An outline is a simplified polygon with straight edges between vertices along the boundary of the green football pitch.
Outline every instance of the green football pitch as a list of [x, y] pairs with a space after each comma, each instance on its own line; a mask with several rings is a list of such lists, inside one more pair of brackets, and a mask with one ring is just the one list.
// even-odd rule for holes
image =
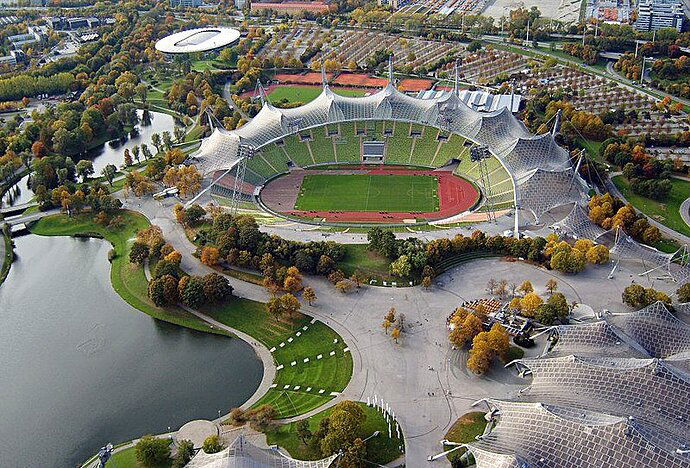
[[310, 211], [391, 212], [434, 212], [439, 210], [438, 187], [437, 178], [432, 176], [365, 175], [306, 175], [303, 180], [295, 206], [295, 210]]

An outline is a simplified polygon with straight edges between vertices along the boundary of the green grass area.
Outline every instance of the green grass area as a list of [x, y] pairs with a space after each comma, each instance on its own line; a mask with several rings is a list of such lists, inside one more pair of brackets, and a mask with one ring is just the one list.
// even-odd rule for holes
[[[137, 468], [141, 466], [136, 458], [136, 454], [135, 447], [133, 446], [113, 454], [106, 464], [104, 468]], [[172, 458], [170, 461], [155, 468], [167, 468], [172, 466]]]
[[337, 263], [339, 267], [347, 276], [352, 275], [355, 271], [359, 271], [368, 275], [381, 276], [388, 276], [390, 261], [378, 253], [367, 249], [368, 244], [344, 244], [346, 254], [344, 260]]
[[[268, 96], [270, 102], [275, 104], [285, 99], [289, 102], [298, 102], [307, 103], [315, 99], [322, 91], [322, 87], [298, 86], [278, 86], [271, 91]], [[336, 93], [340, 95], [357, 97], [366, 95], [365, 91], [346, 89], [330, 88]]]
[[690, 228], [683, 220], [680, 214], [680, 206], [684, 200], [690, 197], [690, 182], [673, 178], [671, 179], [672, 189], [668, 199], [664, 202], [659, 202], [642, 196], [632, 192], [629, 182], [622, 176], [617, 176], [612, 179], [616, 186], [627, 200], [637, 209], [649, 217], [676, 231], [690, 237]]
[[[476, 436], [482, 434], [487, 424], [483, 412], [469, 412], [460, 417], [451, 427], [445, 437], [448, 441], [460, 443], [466, 443], [474, 441]], [[461, 456], [465, 449], [460, 449], [450, 454], [449, 458], [454, 459]], [[448, 445], [447, 449], [452, 448]]]
[[217, 333], [223, 333], [218, 330], [212, 329], [204, 322], [193, 315], [178, 307], [157, 308], [149, 299], [147, 291], [148, 285], [143, 266], [129, 263], [129, 253], [137, 232], [150, 225], [149, 219], [138, 213], [124, 210], [120, 212], [124, 222], [121, 228], [111, 230], [93, 222], [93, 216], [88, 213], [70, 217], [63, 214], [49, 216], [40, 220], [30, 228], [31, 232], [39, 235], [52, 236], [93, 235], [105, 238], [112, 244], [116, 255], [112, 262], [111, 271], [111, 282], [116, 292], [130, 305], [154, 318], [201, 331]]
[[[359, 402], [365, 412], [366, 419], [362, 427], [360, 436], [363, 440], [377, 431], [381, 431], [377, 437], [373, 437], [367, 441], [367, 460], [373, 465], [383, 465], [397, 459], [402, 455], [400, 448], [403, 441], [397, 437], [394, 430], [392, 439], [388, 437], [388, 425], [380, 412]], [[289, 452], [292, 457], [302, 460], [315, 460], [321, 458], [321, 454], [315, 452], [301, 441], [296, 432], [296, 423], [292, 423], [280, 426], [276, 429], [267, 433], [267, 442], [271, 445], [277, 444]], [[329, 408], [307, 419], [312, 433], [318, 429], [320, 421], [329, 416], [333, 408]]]
[[[308, 316], [301, 314], [290, 319], [277, 320], [268, 315], [262, 303], [237, 298], [220, 307], [215, 307], [204, 311], [220, 322], [251, 335], [269, 349], [276, 348], [272, 353], [277, 366], [284, 366], [276, 371], [275, 384], [253, 407], [269, 404], [273, 405], [282, 419], [303, 414], [324, 404], [332, 399], [331, 392], [340, 392], [347, 386], [352, 374], [352, 358], [342, 338], [329, 327], [318, 321], [311, 323], [312, 319]], [[305, 363], [304, 358], [310, 359]]]
[[361, 175], [307, 175], [302, 182], [295, 209], [307, 211], [313, 210], [320, 211], [393, 212], [431, 212], [439, 210], [438, 181], [434, 176], [383, 176]]

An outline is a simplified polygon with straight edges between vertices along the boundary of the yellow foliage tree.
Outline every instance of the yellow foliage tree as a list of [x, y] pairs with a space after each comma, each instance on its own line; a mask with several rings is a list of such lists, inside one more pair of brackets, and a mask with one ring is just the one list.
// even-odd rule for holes
[[530, 292], [524, 296], [520, 302], [520, 309], [523, 315], [529, 317], [533, 317], [535, 312], [539, 306], [543, 303], [543, 299], [534, 292]]

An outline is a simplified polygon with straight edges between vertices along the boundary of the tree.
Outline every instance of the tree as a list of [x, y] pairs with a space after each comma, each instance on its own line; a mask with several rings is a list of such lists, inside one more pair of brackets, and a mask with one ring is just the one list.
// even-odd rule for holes
[[93, 162], [88, 160], [80, 160], [76, 166], [77, 174], [81, 177], [83, 182], [86, 182], [89, 176], [94, 173]]
[[115, 176], [117, 172], [117, 169], [115, 165], [111, 164], [107, 164], [101, 171], [101, 173], [103, 176], [107, 181], [112, 188], [112, 183]]
[[362, 429], [362, 425], [366, 419], [366, 415], [361, 407], [358, 403], [350, 401], [343, 401], [335, 406], [327, 419], [328, 421], [325, 425], [327, 429], [320, 442], [320, 448], [323, 455], [328, 456], [341, 450], [346, 450], [360, 434]]
[[219, 436], [216, 434], [214, 434], [209, 436], [205, 439], [203, 443], [202, 448], [205, 453], [210, 454], [217, 453], [223, 450], [225, 447], [221, 441]]
[[556, 280], [552, 278], [547, 281], [546, 286], [546, 290], [550, 293], [548, 294], [553, 294], [558, 288], [558, 284]]
[[677, 289], [676, 294], [679, 302], [681, 303], [685, 303], [690, 302], [690, 283], [686, 283]]
[[284, 313], [289, 315], [293, 315], [298, 313], [301, 307], [299, 300], [293, 295], [288, 293], [283, 295], [280, 299]]
[[494, 278], [490, 278], [487, 283], [486, 292], [487, 290], [488, 294], [493, 295], [495, 292], [497, 286], [497, 282]]
[[233, 288], [230, 284], [227, 278], [216, 273], [211, 273], [203, 276], [204, 290], [204, 294], [208, 302], [213, 303], [220, 303], [232, 297], [233, 292]]
[[488, 332], [482, 332], [474, 338], [467, 362], [467, 368], [471, 371], [480, 375], [486, 372], [490, 367], [493, 355], [490, 345], [487, 339]]
[[526, 280], [519, 286], [518, 291], [522, 292], [524, 296], [525, 295], [534, 291], [534, 289], [530, 281]]
[[509, 354], [510, 344], [510, 336], [503, 326], [499, 323], [495, 323], [487, 334], [487, 339], [490, 347], [495, 355], [499, 357], [504, 363], [507, 359]]
[[590, 248], [586, 253], [586, 258], [590, 263], [595, 264], [607, 264], [610, 258], [610, 254], [609, 250], [606, 246], [602, 245], [597, 245]]
[[171, 451], [169, 441], [165, 439], [160, 439], [150, 435], [145, 435], [139, 440], [135, 446], [135, 453], [137, 461], [142, 465], [146, 467], [154, 467], [165, 464], [170, 458]]
[[429, 289], [432, 283], [431, 277], [429, 276], [424, 276], [422, 280], [422, 285], [425, 289]]
[[200, 277], [191, 276], [186, 283], [180, 296], [184, 304], [195, 309], [202, 307], [207, 301], [204, 290], [204, 280]]
[[193, 227], [200, 223], [206, 215], [206, 210], [198, 204], [193, 204], [188, 208], [183, 210], [183, 216], [184, 224]]
[[409, 257], [406, 255], [401, 255], [398, 259], [391, 263], [390, 268], [391, 274], [402, 278], [409, 277], [411, 270], [412, 266]]
[[284, 309], [283, 304], [280, 298], [276, 297], [271, 297], [266, 304], [266, 309], [269, 314], [276, 319], [280, 319], [283, 315], [285, 313]]
[[194, 455], [194, 445], [191, 441], [187, 440], [177, 440], [177, 451], [175, 456], [173, 460], [172, 468], [183, 468], [187, 465]]
[[201, 262], [206, 265], [210, 266], [214, 266], [218, 264], [220, 257], [220, 253], [218, 248], [214, 247], [203, 247], [201, 254]]
[[520, 309], [523, 315], [530, 317], [534, 316], [536, 310], [543, 302], [542, 298], [533, 292], [529, 292], [523, 297], [520, 302]]
[[315, 292], [313, 288], [309, 287], [306, 287], [303, 291], [303, 298], [307, 301], [310, 306], [317, 300], [317, 297]]
[[340, 292], [344, 294], [346, 294], [350, 292], [354, 289], [355, 286], [353, 282], [349, 280], [345, 279], [339, 281], [335, 284], [335, 288]]
[[472, 341], [476, 335], [483, 331], [483, 325], [481, 320], [475, 313], [468, 313], [465, 317], [461, 324], [456, 322], [454, 328], [449, 335], [449, 339], [453, 345], [459, 348], [462, 348]]
[[128, 148], [124, 150], [124, 166], [127, 167], [131, 166], [133, 163], [133, 161], [129, 150]]
[[396, 311], [395, 307], [391, 307], [388, 311], [385, 316], [385, 320], [387, 320], [392, 323], [395, 321]]
[[140, 151], [141, 151], [139, 146], [135, 145], [136, 146], [133, 146], [131, 151], [132, 155], [137, 162], [138, 164], [140, 161]]
[[130, 263], [134, 263], [140, 265], [142, 265], [149, 255], [149, 247], [145, 244], [136, 240], [132, 245], [129, 256]]
[[547, 305], [548, 304], [553, 307], [557, 318], [564, 319], [568, 316], [570, 312], [570, 308], [566, 298], [561, 292], [554, 293], [547, 301]]
[[401, 333], [400, 329], [396, 327], [392, 331], [391, 336], [395, 341], [396, 345], [398, 342], [398, 340], [401, 334]]
[[622, 302], [631, 307], [638, 308], [644, 307], [646, 305], [645, 300], [645, 289], [641, 285], [633, 283], [629, 286], [625, 288], [622, 294]]
[[382, 324], [383, 329], [384, 328], [386, 334], [388, 333], [388, 329], [392, 326], [392, 324], [389, 320], [385, 319], [384, 320]]
[[309, 440], [312, 436], [312, 433], [309, 427], [309, 423], [307, 419], [301, 419], [295, 423], [295, 427], [297, 435], [301, 439], [304, 444], [307, 444]]

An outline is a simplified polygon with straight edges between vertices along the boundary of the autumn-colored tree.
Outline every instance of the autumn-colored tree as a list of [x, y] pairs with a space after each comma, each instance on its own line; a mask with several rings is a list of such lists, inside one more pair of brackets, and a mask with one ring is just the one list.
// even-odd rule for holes
[[130, 153], [129, 149], [125, 149], [124, 152], [124, 165], [127, 167], [131, 166], [133, 163], [132, 157]]
[[476, 335], [483, 331], [483, 326], [482, 321], [478, 316], [473, 313], [469, 313], [461, 324], [456, 324], [453, 330], [450, 332], [449, 339], [454, 346], [461, 348], [472, 341]]
[[509, 308], [512, 310], [517, 310], [517, 311], [521, 310], [521, 299], [522, 298], [516, 297], [512, 299], [509, 304]]
[[281, 303], [285, 314], [292, 315], [296, 314], [300, 311], [301, 305], [298, 299], [294, 295], [287, 293], [280, 298]]
[[401, 335], [401, 333], [400, 329], [396, 327], [395, 329], [394, 327], [391, 333], [391, 337], [395, 340], [396, 345]]
[[220, 257], [220, 253], [218, 248], [214, 247], [203, 247], [201, 254], [201, 261], [206, 265], [210, 266], [214, 266], [218, 264]]
[[180, 252], [176, 251], [172, 251], [164, 257], [165, 260], [178, 265], [181, 263], [182, 256]]
[[429, 276], [425, 276], [422, 280], [422, 285], [425, 289], [429, 289], [432, 283], [431, 277]]
[[314, 301], [316, 301], [317, 297], [315, 292], [313, 288], [309, 287], [308, 287], [303, 290], [303, 296], [310, 306], [312, 305]]
[[520, 309], [523, 315], [529, 317], [533, 317], [536, 310], [543, 302], [543, 299], [534, 292], [530, 292], [523, 297], [520, 302]]
[[534, 289], [530, 281], [526, 280], [520, 285], [521, 286], [517, 289], [525, 295], [534, 291]]
[[547, 281], [546, 286], [545, 286], [547, 291], [551, 294], [558, 289], [558, 284], [556, 280], [552, 278]]
[[340, 292], [344, 294], [346, 294], [352, 291], [355, 287], [354, 283], [349, 280], [346, 279], [338, 281], [335, 285], [335, 288]]
[[488, 332], [487, 339], [492, 350], [501, 360], [505, 362], [508, 356], [510, 345], [510, 336], [503, 326], [499, 323], [494, 323], [490, 331]]
[[595, 264], [607, 264], [610, 258], [610, 254], [609, 249], [605, 246], [600, 244], [593, 247], [589, 249], [586, 253], [586, 258], [590, 263]]
[[384, 318], [390, 322], [392, 323], [395, 321], [396, 311], [395, 307], [391, 307], [386, 314]]
[[384, 329], [386, 334], [388, 333], [388, 329], [392, 326], [392, 323], [388, 320], [384, 319], [383, 324], [382, 322], [382, 326]]
[[276, 319], [280, 319], [285, 312], [281, 298], [275, 297], [271, 297], [266, 304], [267, 313]]
[[482, 332], [475, 337], [472, 343], [472, 347], [469, 352], [469, 356], [467, 362], [467, 368], [476, 374], [482, 375], [489, 369], [493, 358], [493, 353], [488, 338], [488, 332]]
[[290, 276], [286, 276], [284, 281], [283, 288], [286, 292], [294, 293], [300, 290], [302, 286], [301, 280], [295, 277]]

